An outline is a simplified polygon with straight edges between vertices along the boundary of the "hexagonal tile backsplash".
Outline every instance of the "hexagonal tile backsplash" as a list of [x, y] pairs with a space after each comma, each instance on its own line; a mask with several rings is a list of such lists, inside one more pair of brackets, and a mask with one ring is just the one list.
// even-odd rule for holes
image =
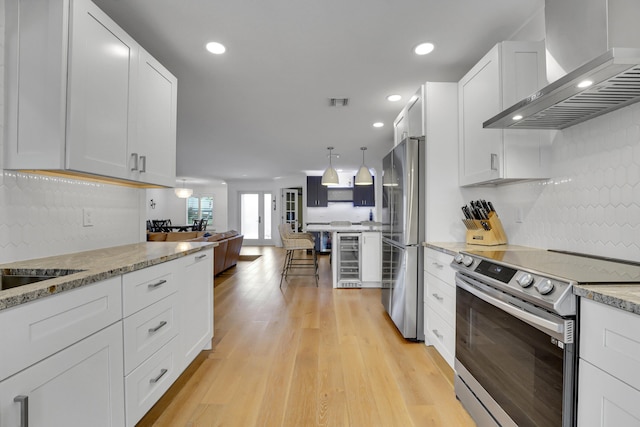
[[[640, 104], [636, 104], [556, 133], [552, 148], [552, 179], [542, 182], [533, 182], [508, 185], [497, 189], [503, 222], [511, 243], [537, 247], [559, 249], [624, 259], [640, 261]], [[516, 223], [519, 208], [522, 222]]]
[[[93, 182], [4, 171], [3, 182], [0, 186], [0, 263], [41, 257], [139, 242], [141, 234], [139, 199], [139, 192], [143, 190]], [[91, 208], [94, 226], [83, 227], [83, 211]]]

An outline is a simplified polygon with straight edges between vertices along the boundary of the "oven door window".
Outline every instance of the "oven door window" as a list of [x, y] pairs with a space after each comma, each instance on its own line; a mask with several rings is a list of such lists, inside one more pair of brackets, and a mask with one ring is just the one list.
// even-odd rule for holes
[[562, 426], [563, 350], [551, 342], [551, 337], [522, 321], [474, 296], [465, 290], [458, 287], [456, 295], [456, 357], [511, 418], [519, 426]]

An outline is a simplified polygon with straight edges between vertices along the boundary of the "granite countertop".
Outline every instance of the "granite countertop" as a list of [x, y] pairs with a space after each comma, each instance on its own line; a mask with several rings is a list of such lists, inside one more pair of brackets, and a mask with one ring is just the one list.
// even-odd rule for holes
[[374, 231], [381, 231], [381, 226], [374, 226], [358, 224], [346, 225], [341, 225], [333, 226], [329, 224], [318, 224], [320, 223], [313, 224], [309, 223], [306, 227], [307, 232], [321, 231], [334, 232], [351, 232]]
[[579, 296], [585, 298], [640, 315], [640, 285], [629, 284], [627, 285], [617, 285], [611, 284], [609, 285], [577, 285], [573, 287], [573, 293]]
[[535, 249], [537, 248], [515, 245], [508, 245], [510, 244], [490, 246], [476, 245], [468, 244], [464, 242], [423, 242], [422, 245], [429, 248], [454, 256], [461, 251], [470, 251], [468, 250], [483, 251], [508, 250], [528, 250]]
[[217, 242], [145, 242], [37, 259], [9, 263], [0, 265], [3, 272], [8, 269], [19, 270], [23, 274], [34, 274], [34, 270], [46, 270], [50, 275], [62, 270], [82, 270], [82, 271], [22, 286], [0, 291], [0, 310], [5, 309], [54, 294], [73, 289], [99, 281], [182, 257], [205, 249], [217, 246]]

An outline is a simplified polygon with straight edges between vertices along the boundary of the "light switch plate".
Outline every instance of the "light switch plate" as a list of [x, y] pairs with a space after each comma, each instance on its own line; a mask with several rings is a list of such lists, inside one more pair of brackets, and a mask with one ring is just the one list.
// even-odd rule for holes
[[86, 227], [90, 227], [94, 225], [93, 209], [89, 208], [83, 208], [83, 226]]

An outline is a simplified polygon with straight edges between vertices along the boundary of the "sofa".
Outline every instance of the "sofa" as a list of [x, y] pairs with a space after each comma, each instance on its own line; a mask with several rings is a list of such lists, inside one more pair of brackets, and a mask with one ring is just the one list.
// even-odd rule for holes
[[203, 242], [207, 241], [212, 242], [217, 242], [218, 246], [214, 247], [214, 263], [213, 268], [214, 276], [236, 265], [239, 259], [241, 249], [243, 240], [243, 236], [234, 230], [212, 234], [205, 231], [183, 232], [151, 232], [147, 233], [147, 241], [159, 241], [174, 242], [178, 241], [195, 242]]

